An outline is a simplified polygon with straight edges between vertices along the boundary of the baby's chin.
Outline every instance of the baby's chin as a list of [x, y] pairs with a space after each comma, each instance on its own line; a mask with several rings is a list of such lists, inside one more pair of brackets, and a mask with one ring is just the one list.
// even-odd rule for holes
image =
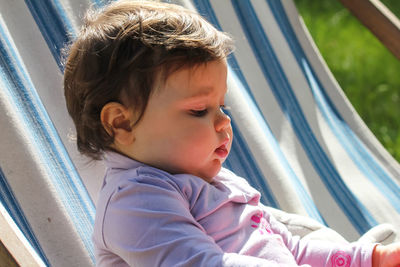
[[209, 183], [211, 183], [221, 170], [224, 160], [219, 159], [215, 159], [210, 162], [210, 161], [206, 164], [202, 166], [193, 167], [183, 166], [157, 166], [153, 165], [153, 166], [164, 170], [165, 171], [169, 172], [171, 174], [187, 174], [195, 176], [200, 178], [205, 181]]
[[215, 177], [216, 175], [208, 177], [202, 176], [197, 176], [199, 177], [208, 183], [211, 183]]
[[218, 163], [208, 168], [208, 169], [197, 172], [193, 172], [192, 175], [194, 175], [200, 178], [209, 183], [211, 183], [216, 176], [217, 176], [220, 171], [222, 167], [222, 163]]

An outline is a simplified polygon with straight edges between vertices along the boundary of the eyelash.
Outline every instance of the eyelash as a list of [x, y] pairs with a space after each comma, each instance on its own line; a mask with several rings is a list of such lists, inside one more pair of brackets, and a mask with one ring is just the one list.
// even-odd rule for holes
[[190, 111], [193, 116], [197, 117], [201, 117], [205, 116], [208, 112], [208, 110], [206, 109], [202, 109], [204, 110], [192, 110]]
[[[192, 110], [190, 111], [193, 116], [198, 117], [202, 117], [204, 116], [208, 113], [208, 109], [204, 109], [202, 110]], [[225, 110], [230, 110], [228, 109], [230, 108], [225, 105], [220, 105], [220, 109]]]

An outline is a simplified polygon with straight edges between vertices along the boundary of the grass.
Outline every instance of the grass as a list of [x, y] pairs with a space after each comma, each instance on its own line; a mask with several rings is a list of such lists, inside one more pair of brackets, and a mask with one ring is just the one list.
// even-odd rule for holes
[[[363, 120], [388, 151], [400, 162], [400, 61], [395, 57], [337, 0], [323, 0], [319, 1], [311, 0], [295, 0], [296, 5], [321, 53], [333, 74], [341, 86], [343, 90]], [[400, 0], [384, 0], [383, 2], [393, 13], [399, 17], [400, 11]]]

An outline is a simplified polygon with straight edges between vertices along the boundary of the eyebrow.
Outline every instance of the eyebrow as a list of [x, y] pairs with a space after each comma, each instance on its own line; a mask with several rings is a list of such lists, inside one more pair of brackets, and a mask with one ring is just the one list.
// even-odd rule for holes
[[198, 98], [207, 97], [212, 93], [213, 89], [214, 88], [208, 87], [202, 87], [198, 89], [199, 91], [197, 93], [190, 95], [184, 98], [187, 100]]

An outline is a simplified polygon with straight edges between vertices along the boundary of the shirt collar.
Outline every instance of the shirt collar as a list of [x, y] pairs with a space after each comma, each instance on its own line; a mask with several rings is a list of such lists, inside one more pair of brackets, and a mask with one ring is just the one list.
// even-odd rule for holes
[[106, 167], [112, 169], [132, 169], [137, 168], [141, 166], [146, 166], [145, 164], [138, 161], [132, 159], [122, 154], [115, 152], [111, 151], [107, 151], [104, 156]]

